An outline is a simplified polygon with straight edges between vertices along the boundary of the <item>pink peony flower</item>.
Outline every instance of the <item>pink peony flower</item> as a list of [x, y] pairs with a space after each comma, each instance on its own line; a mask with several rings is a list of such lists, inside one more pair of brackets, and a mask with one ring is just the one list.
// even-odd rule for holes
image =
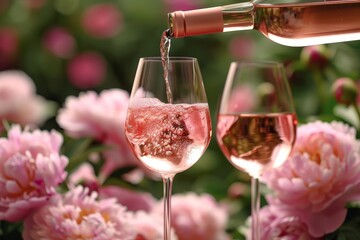
[[114, 4], [106, 3], [102, 3], [91, 6], [84, 11], [82, 18], [82, 24], [86, 32], [92, 36], [100, 38], [105, 38], [112, 37], [117, 34], [122, 26], [122, 15], [119, 10]]
[[88, 163], [83, 163], [73, 172], [69, 175], [68, 180], [68, 186], [70, 189], [74, 188], [78, 185], [82, 185], [88, 188], [90, 192], [94, 191], [98, 191], [100, 184], [95, 174], [93, 167]]
[[101, 198], [116, 198], [118, 202], [132, 211], [140, 211], [150, 212], [151, 209], [155, 206], [156, 202], [155, 198], [151, 195], [147, 193], [140, 193], [132, 191], [127, 189], [114, 186], [105, 186], [101, 188], [100, 187], [99, 193]]
[[[290, 214], [282, 209], [278, 206], [271, 204], [262, 208], [259, 213], [260, 227], [260, 240], [316, 240], [320, 240], [320, 238], [316, 238], [310, 235], [308, 231], [308, 228], [305, 223], [302, 222], [299, 217]], [[242, 230], [247, 239], [251, 239], [251, 227], [243, 229]], [[249, 226], [251, 226], [251, 218], [248, 219]]]
[[13, 221], [22, 220], [30, 210], [45, 203], [49, 197], [55, 193], [55, 189], [59, 184], [63, 182], [66, 176], [65, 168], [68, 162], [67, 158], [59, 153], [62, 142], [62, 135], [55, 131], [50, 132], [37, 130], [30, 132], [25, 130], [21, 131], [20, 126], [16, 125], [9, 130], [7, 138], [0, 138], [0, 220]]
[[[226, 208], [219, 205], [212, 196], [207, 194], [197, 195], [194, 193], [182, 194], [173, 194], [171, 205], [172, 210], [171, 217], [172, 221], [172, 225], [179, 240], [195, 239], [198, 240], [223, 240], [228, 239], [225, 232], [226, 225], [228, 217]], [[154, 207], [154, 212], [163, 213], [163, 203], [159, 202], [157, 206]]]
[[43, 38], [43, 44], [45, 48], [51, 52], [51, 53], [60, 58], [67, 58], [71, 57], [75, 50], [75, 40], [73, 36], [65, 29], [61, 27], [53, 27], [46, 32]]
[[58, 195], [51, 198], [50, 202], [36, 211], [24, 221], [23, 240], [53, 239], [51, 240], [78, 239], [107, 240], [111, 239], [134, 240], [136, 231], [133, 225], [133, 217], [131, 213], [126, 211], [125, 207], [117, 203], [115, 199], [109, 199], [97, 200], [97, 192], [92, 192], [90, 196], [87, 188], [78, 187], [68, 192], [63, 196]]
[[[162, 240], [164, 239], [163, 232], [164, 234], [163, 227], [163, 216], [158, 214], [153, 214], [142, 211], [139, 211], [135, 213], [135, 221], [134, 225], [137, 230], [137, 236], [134, 240]], [[176, 240], [178, 239], [176, 235], [175, 234], [174, 229], [171, 229], [171, 240]]]
[[10, 27], [1, 27], [0, 30], [0, 57], [1, 55], [0, 62], [0, 69], [4, 70], [10, 68], [14, 63], [16, 59], [18, 53], [19, 43], [19, 38], [18, 34], [16, 30]]
[[2, 129], [2, 121], [6, 120], [12, 122], [19, 124], [23, 126], [27, 125], [36, 127], [44, 121], [48, 115], [47, 108], [47, 103], [45, 99], [35, 94], [35, 87], [31, 78], [22, 71], [10, 70], [6, 71], [0, 72], [0, 116], [1, 124], [0, 129]]
[[100, 94], [90, 91], [82, 94], [78, 97], [71, 96], [66, 99], [65, 108], [61, 109], [57, 118], [57, 122], [66, 132], [70, 136], [75, 138], [90, 137], [113, 148], [105, 152], [106, 162], [102, 174], [107, 176], [113, 170], [120, 167], [131, 166], [137, 166], [138, 162], [129, 148], [128, 143], [125, 137], [125, 130], [124, 128], [129, 96], [126, 91], [118, 89], [112, 89], [108, 90], [103, 90]]
[[67, 67], [67, 74], [71, 83], [76, 87], [83, 89], [92, 88], [97, 86], [102, 83], [105, 78], [106, 72], [106, 60], [99, 54], [95, 52], [85, 52], [78, 55], [71, 59]]
[[355, 189], [360, 184], [360, 160], [359, 143], [355, 138], [355, 129], [341, 123], [336, 122], [328, 123], [317, 121], [318, 122], [309, 123], [298, 128], [296, 142], [291, 155], [287, 161], [281, 166], [268, 172], [263, 176], [263, 180], [268, 186], [274, 190], [280, 204], [285, 207], [304, 222], [309, 229], [310, 234], [316, 237], [320, 237], [335, 230], [343, 223], [347, 211], [344, 204], [354, 199], [356, 193]]

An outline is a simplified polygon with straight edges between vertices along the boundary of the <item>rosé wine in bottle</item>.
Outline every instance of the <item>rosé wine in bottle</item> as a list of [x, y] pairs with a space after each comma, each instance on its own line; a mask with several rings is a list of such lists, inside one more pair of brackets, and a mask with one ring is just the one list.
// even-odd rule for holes
[[256, 1], [241, 2], [236, 4], [186, 11], [176, 11], [168, 14], [168, 23], [171, 36], [175, 38], [197, 35], [233, 31], [252, 30], [256, 30], [260, 32], [269, 39], [280, 44], [287, 46], [299, 47], [303, 46], [360, 40], [360, 27], [358, 17], [360, 13], [360, 1], [356, 0], [301, 0], [297, 1], [287, 0], [260, 0]]
[[264, 170], [268, 167], [276, 167], [280, 165], [285, 161], [289, 154], [295, 141], [297, 120], [295, 114], [289, 113], [274, 113], [270, 114], [219, 114], [217, 126], [217, 139], [221, 149], [224, 154], [235, 167], [250, 174], [253, 177], [259, 177]]
[[137, 104], [129, 105], [126, 125], [126, 133], [131, 147], [138, 158], [145, 166], [154, 171], [164, 174], [175, 174], [186, 170], [192, 166], [202, 155], [207, 147], [211, 138], [211, 123], [209, 109], [207, 103], [189, 104], [172, 104], [158, 103], [161, 101], [152, 101], [147, 99], [149, 104]]

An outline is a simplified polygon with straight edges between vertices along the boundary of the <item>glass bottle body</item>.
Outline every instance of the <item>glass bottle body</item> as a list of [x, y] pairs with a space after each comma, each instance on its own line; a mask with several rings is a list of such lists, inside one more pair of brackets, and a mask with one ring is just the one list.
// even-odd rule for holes
[[297, 47], [311, 45], [358, 40], [360, 39], [360, 25], [357, 20], [360, 13], [360, 1], [356, 0], [339, 1], [320, 1], [288, 3], [284, 3], [248, 2], [218, 7], [181, 12], [174, 12], [169, 14], [169, 26], [173, 37], [180, 37], [221, 32], [249, 30], [257, 30], [273, 41], [283, 45]]

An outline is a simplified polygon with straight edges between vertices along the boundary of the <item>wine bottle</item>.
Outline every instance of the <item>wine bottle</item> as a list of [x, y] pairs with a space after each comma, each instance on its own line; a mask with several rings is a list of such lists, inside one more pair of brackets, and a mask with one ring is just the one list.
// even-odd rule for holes
[[283, 45], [297, 47], [330, 43], [360, 40], [360, 0], [348, 0], [322, 1], [314, 0], [316, 1], [296, 2], [292, 3], [261, 1], [246, 2], [224, 6], [186, 11], [176, 11], [168, 14], [168, 21], [170, 36], [174, 38], [222, 32], [246, 30], [257, 30], [271, 40]]

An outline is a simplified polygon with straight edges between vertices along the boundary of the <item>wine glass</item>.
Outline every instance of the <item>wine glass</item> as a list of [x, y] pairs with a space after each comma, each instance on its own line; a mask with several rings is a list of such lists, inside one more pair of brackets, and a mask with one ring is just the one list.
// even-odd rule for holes
[[239, 61], [231, 63], [220, 101], [217, 118], [216, 136], [219, 147], [230, 163], [236, 168], [249, 174], [251, 178], [251, 203], [252, 217], [251, 232], [252, 240], [258, 240], [260, 235], [259, 230], [259, 219], [258, 215], [260, 206], [259, 179], [266, 170], [280, 166], [287, 158], [295, 141], [297, 120], [292, 97], [283, 66], [280, 62], [262, 61]]
[[171, 57], [166, 59], [166, 65], [161, 57], [148, 57], [139, 59], [138, 66], [130, 98], [125, 125], [125, 130], [128, 141], [133, 151], [142, 164], [152, 171], [161, 175], [164, 186], [164, 240], [170, 240], [170, 209], [171, 195], [173, 179], [175, 175], [188, 169], [198, 161], [208, 146], [211, 138], [211, 123], [209, 109], [206, 95], [199, 66], [196, 58], [186, 57]]

